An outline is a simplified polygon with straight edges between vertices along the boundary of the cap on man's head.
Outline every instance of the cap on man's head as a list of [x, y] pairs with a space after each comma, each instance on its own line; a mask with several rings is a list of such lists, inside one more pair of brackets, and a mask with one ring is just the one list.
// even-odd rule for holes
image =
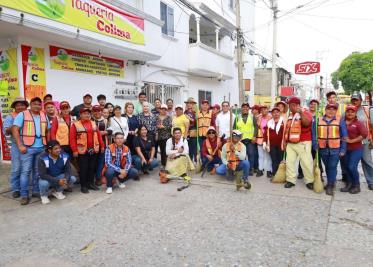
[[22, 103], [28, 107], [29, 105], [28, 101], [26, 100], [22, 97], [16, 97], [12, 103], [11, 106], [11, 108], [15, 108], [15, 105], [18, 103]]
[[61, 145], [60, 144], [57, 140], [51, 140], [47, 142], [46, 149], [48, 149], [46, 150], [51, 149], [57, 145]]
[[333, 109], [338, 110], [338, 105], [334, 104], [327, 104], [325, 108], [326, 109]]
[[49, 101], [45, 102], [43, 106], [44, 106], [44, 108], [49, 105], [53, 105], [54, 107], [54, 102], [52, 101]]
[[280, 109], [276, 106], [272, 108], [271, 111], [272, 112], [276, 111], [276, 110], [280, 112]]
[[35, 97], [31, 99], [30, 102], [31, 103], [35, 102], [39, 102], [42, 103], [42, 101], [40, 97]]
[[356, 112], [357, 110], [356, 106], [352, 105], [348, 105], [346, 108], [346, 112], [350, 110], [352, 110]]
[[326, 93], [326, 98], [328, 98], [332, 95], [338, 96], [336, 95], [338, 94], [334, 91], [328, 91], [330, 92]]
[[242, 103], [241, 108], [245, 106], [248, 106], [246, 107], [250, 108], [250, 104], [246, 102], [244, 103]]
[[219, 110], [220, 110], [220, 105], [218, 104], [216, 104], [211, 107]]
[[213, 126], [209, 126], [208, 131], [207, 129], [207, 133], [212, 131], [216, 133], [216, 131], [214, 127]]
[[161, 109], [166, 109], [167, 111], [168, 107], [166, 104], [162, 104], [161, 107]]
[[92, 107], [92, 111], [94, 112], [101, 111], [101, 106], [99, 105], [95, 105]]
[[233, 130], [232, 132], [232, 136], [235, 137], [242, 137], [242, 133], [238, 130]]
[[260, 105], [254, 104], [256, 105], [253, 105], [251, 109], [254, 110], [260, 110]]
[[60, 104], [60, 109], [63, 109], [65, 107], [70, 108], [70, 104], [66, 101], [62, 101]]
[[176, 105], [175, 107], [175, 111], [177, 109], [183, 109], [183, 106], [179, 104], [180, 105]]
[[84, 107], [80, 109], [79, 113], [81, 114], [85, 112], [91, 113], [91, 110], [88, 108]]
[[210, 104], [208, 100], [207, 99], [203, 99], [205, 100], [202, 100], [201, 104], [206, 104], [204, 103]]
[[301, 102], [299, 98], [297, 97], [291, 97], [288, 101], [289, 106], [291, 104], [300, 104]]
[[88, 97], [92, 98], [92, 95], [89, 93], [85, 93], [83, 97], [84, 98]]
[[354, 92], [351, 96], [351, 100], [354, 99], [362, 100], [362, 95], [358, 92]]

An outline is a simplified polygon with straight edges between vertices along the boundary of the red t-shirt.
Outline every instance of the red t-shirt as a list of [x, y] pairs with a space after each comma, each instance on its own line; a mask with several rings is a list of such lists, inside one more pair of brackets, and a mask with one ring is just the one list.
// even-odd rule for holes
[[[347, 128], [347, 130], [349, 139], [353, 139], [356, 138], [361, 135], [365, 139], [368, 135], [368, 131], [364, 123], [363, 123], [357, 119], [354, 119], [348, 126], [346, 122]], [[361, 140], [360, 142], [352, 143], [347, 143], [347, 151], [359, 149], [363, 147], [362, 142]]]
[[274, 129], [269, 128], [269, 131], [268, 130], [268, 124], [264, 131], [264, 141], [268, 143], [268, 139], [267, 132], [269, 132], [269, 138], [269, 142], [270, 146], [281, 146], [283, 137], [284, 125], [284, 123], [282, 122], [278, 133], [276, 133], [276, 128], [279, 122], [275, 122], [275, 126]]

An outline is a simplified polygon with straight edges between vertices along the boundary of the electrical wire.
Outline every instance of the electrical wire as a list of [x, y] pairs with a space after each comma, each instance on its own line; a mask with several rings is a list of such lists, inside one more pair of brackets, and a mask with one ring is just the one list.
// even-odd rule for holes
[[361, 18], [345, 17], [331, 16], [327, 16], [312, 14], [298, 13], [300, 14], [294, 14], [297, 15], [306, 16], [322, 18], [329, 19], [344, 20], [361, 21], [373, 21], [373, 18]]

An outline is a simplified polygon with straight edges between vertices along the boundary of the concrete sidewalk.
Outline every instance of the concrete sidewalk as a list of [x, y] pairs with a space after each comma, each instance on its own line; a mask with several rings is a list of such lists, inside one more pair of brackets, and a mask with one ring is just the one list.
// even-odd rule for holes
[[[253, 189], [236, 192], [233, 184], [220, 177], [207, 175], [204, 179], [195, 174], [191, 187], [181, 192], [175, 190], [181, 183], [160, 184], [157, 173], [143, 177], [140, 182], [130, 181], [124, 190], [115, 190], [111, 196], [103, 191], [82, 195], [77, 188], [62, 201], [51, 198], [51, 204], [44, 206], [35, 198], [29, 206], [20, 206], [17, 200], [12, 200], [9, 193], [1, 193], [0, 198], [0, 266], [354, 266], [373, 266], [373, 192], [367, 190], [366, 184], [362, 184], [362, 193], [353, 195], [337, 192], [334, 198], [307, 190], [301, 180], [293, 189], [286, 189], [281, 185], [269, 183], [267, 178], [252, 178]], [[85, 255], [79, 252], [86, 244], [91, 244]]]

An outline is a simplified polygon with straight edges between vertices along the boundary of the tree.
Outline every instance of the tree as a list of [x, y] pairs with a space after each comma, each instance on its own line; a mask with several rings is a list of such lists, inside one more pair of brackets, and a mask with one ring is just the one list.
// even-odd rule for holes
[[365, 53], [354, 52], [344, 59], [341, 63], [339, 67], [336, 71], [332, 73], [332, 83], [336, 90], [339, 86], [340, 81], [347, 95], [355, 91], [367, 92], [370, 96], [373, 89], [373, 50], [370, 51]]

